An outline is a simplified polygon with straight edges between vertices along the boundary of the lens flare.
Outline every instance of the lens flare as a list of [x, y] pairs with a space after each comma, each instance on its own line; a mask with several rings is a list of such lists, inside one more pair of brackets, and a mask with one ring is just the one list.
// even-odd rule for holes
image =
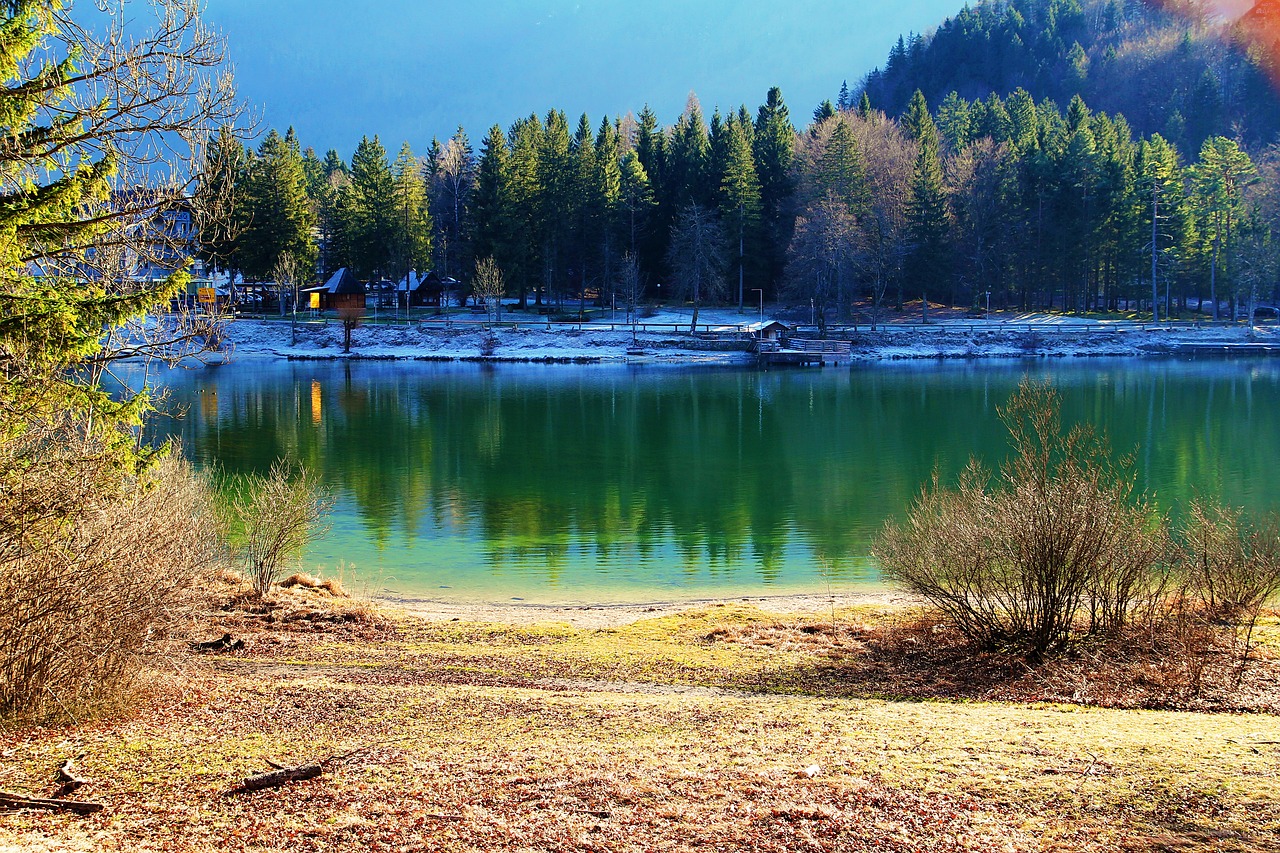
[[1254, 51], [1276, 85], [1280, 87], [1280, 0], [1258, 0], [1255, 4], [1239, 18], [1237, 26], [1238, 36], [1253, 53]]
[[1280, 87], [1280, 0], [1205, 0], [1201, 3], [1194, 0], [1156, 0], [1165, 10], [1202, 19], [1206, 15], [1211, 19], [1227, 24], [1232, 37], [1255, 57], [1276, 85]]

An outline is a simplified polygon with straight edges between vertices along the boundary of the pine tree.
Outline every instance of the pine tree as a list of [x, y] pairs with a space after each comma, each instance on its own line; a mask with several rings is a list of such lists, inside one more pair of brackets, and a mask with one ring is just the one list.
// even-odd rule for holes
[[426, 186], [422, 176], [421, 162], [413, 155], [409, 142], [404, 142], [392, 168], [394, 207], [392, 262], [395, 272], [394, 279], [413, 270], [424, 271], [430, 262], [433, 236], [433, 226], [429, 211]]
[[[570, 146], [572, 172], [569, 190], [569, 207], [572, 230], [569, 236], [569, 294], [585, 299], [585, 293], [598, 273], [595, 267], [605, 213], [599, 166], [590, 121], [585, 113], [581, 116]], [[585, 300], [580, 309], [585, 309]]]
[[565, 285], [565, 275], [570, 262], [566, 261], [570, 226], [573, 210], [574, 171], [571, 150], [571, 143], [567, 120], [563, 112], [551, 109], [546, 117], [537, 164], [540, 207], [539, 214], [540, 232], [543, 242], [541, 249], [543, 287], [557, 303]]
[[1203, 231], [1210, 240], [1210, 296], [1215, 320], [1219, 318], [1219, 279], [1232, 283], [1234, 253], [1239, 235], [1238, 225], [1243, 213], [1244, 188], [1256, 177], [1256, 167], [1247, 153], [1233, 140], [1223, 137], [1213, 137], [1203, 142], [1198, 163], [1192, 169], [1195, 209]]
[[907, 283], [912, 292], [927, 298], [928, 289], [941, 290], [948, 282], [948, 239], [949, 214], [936, 129], [926, 107], [922, 116], [917, 116], [915, 128], [918, 148], [907, 211], [908, 232], [912, 247], [907, 261], [906, 274]]
[[241, 250], [242, 246], [240, 238], [247, 220], [246, 199], [246, 169], [248, 156], [234, 129], [224, 124], [213, 138], [206, 156], [202, 180], [202, 192], [210, 201], [212, 214], [203, 221], [198, 238], [198, 255], [210, 270], [229, 274], [233, 278], [242, 268]]
[[637, 150], [626, 153], [621, 163], [620, 176], [619, 206], [625, 219], [626, 236], [629, 254], [636, 259], [640, 238], [645, 234], [650, 216], [656, 204], [651, 183]]
[[247, 224], [240, 239], [242, 268], [247, 277], [263, 280], [270, 278], [282, 256], [289, 255], [301, 270], [312, 271], [315, 265], [316, 249], [312, 234], [315, 215], [307, 189], [307, 182], [303, 161], [291, 128], [284, 138], [273, 130], [269, 133], [248, 165], [246, 181]]
[[761, 192], [751, 149], [741, 126], [735, 121], [728, 126], [724, 170], [720, 179], [719, 202], [720, 217], [725, 226], [726, 234], [736, 245], [733, 252], [737, 260], [738, 312], [742, 312], [746, 274], [746, 247], [749, 240], [753, 247], [759, 244], [756, 234], [761, 212]]
[[519, 288], [520, 306], [526, 308], [528, 292], [533, 289], [538, 306], [542, 304], [542, 252], [545, 245], [540, 164], [545, 133], [542, 123], [535, 113], [526, 118], [515, 122], [508, 134], [511, 173], [509, 210], [512, 223], [513, 265], [503, 270], [509, 275], [508, 281]]
[[480, 258], [491, 258], [499, 268], [510, 273], [518, 264], [515, 248], [516, 226], [513, 199], [511, 160], [506, 138], [499, 125], [493, 125], [483, 143], [477, 170], [476, 186], [472, 199], [472, 210], [475, 254]]
[[700, 104], [695, 94], [690, 93], [684, 111], [672, 132], [666, 160], [667, 189], [664, 195], [664, 203], [678, 209], [689, 204], [696, 203], [706, 206], [712, 201], [714, 194], [709, 172], [710, 164], [710, 143]]
[[765, 104], [759, 108], [756, 119], [753, 153], [761, 189], [761, 219], [764, 244], [763, 251], [765, 274], [765, 287], [775, 289], [782, 276], [794, 221], [787, 213], [795, 190], [792, 168], [795, 153], [796, 131], [789, 118], [789, 111], [778, 87], [768, 90]]
[[926, 101], [922, 92], [918, 88], [911, 97], [906, 111], [901, 120], [900, 125], [907, 136], [918, 143], [921, 143], [927, 128], [933, 128], [936, 136], [936, 130]]
[[625, 243], [623, 213], [621, 202], [622, 185], [621, 156], [621, 142], [617, 128], [619, 123], [611, 124], [607, 118], [602, 118], [595, 140], [595, 159], [597, 164], [596, 183], [596, 196], [599, 207], [600, 225], [600, 238], [599, 247], [602, 294], [606, 291], [612, 293], [616, 283], [616, 263], [620, 245]]
[[656, 280], [664, 265], [675, 208], [668, 201], [666, 136], [658, 126], [656, 116], [646, 103], [639, 116], [636, 143], [638, 162], [648, 181], [654, 205], [650, 225], [644, 239], [635, 252], [643, 279]]
[[349, 184], [345, 186], [339, 207], [345, 247], [348, 253], [346, 262], [357, 277], [364, 279], [391, 274], [395, 244], [395, 227], [394, 222], [395, 200], [394, 180], [385, 149], [376, 135], [371, 139], [363, 137], [351, 159]]
[[966, 148], [973, 138], [970, 105], [953, 90], [947, 96], [939, 107], [936, 122], [941, 141], [947, 149], [954, 152]]

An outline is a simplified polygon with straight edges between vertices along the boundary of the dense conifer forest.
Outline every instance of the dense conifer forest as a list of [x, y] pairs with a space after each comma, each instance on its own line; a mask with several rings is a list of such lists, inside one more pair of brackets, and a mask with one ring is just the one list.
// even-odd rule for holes
[[775, 87], [758, 107], [721, 105], [708, 112], [692, 93], [682, 114], [666, 125], [651, 109], [598, 120], [553, 109], [489, 128], [477, 145], [463, 128], [419, 155], [406, 142], [393, 160], [379, 138], [365, 138], [347, 161], [335, 150], [321, 158], [293, 135], [271, 132], [251, 151], [227, 130], [212, 149], [214, 179], [228, 189], [238, 227], [204, 240], [204, 258], [217, 269], [265, 281], [290, 268], [326, 274], [346, 266], [362, 279], [397, 279], [428, 269], [469, 282], [478, 260], [493, 259], [511, 298], [523, 306], [621, 304], [648, 296], [702, 304], [754, 302], [754, 293], [812, 308], [820, 326], [874, 317], [880, 309], [923, 299], [963, 307], [1149, 312], [1233, 316], [1254, 304], [1274, 304], [1280, 272], [1280, 99], [1268, 78], [1267, 55], [1242, 23], [1229, 27], [1199, 14], [1127, 0], [1015, 0], [969, 5], [927, 37], [907, 36], [891, 48], [887, 64], [810, 112], [796, 113]]

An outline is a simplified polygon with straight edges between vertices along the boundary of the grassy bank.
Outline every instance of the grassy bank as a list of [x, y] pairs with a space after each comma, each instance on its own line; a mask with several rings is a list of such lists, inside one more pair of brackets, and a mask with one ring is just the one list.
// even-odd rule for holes
[[[655, 849], [864, 850], [1274, 850], [1280, 827], [1280, 720], [1268, 713], [1276, 688], [1277, 620], [1269, 618], [1261, 631], [1264, 661], [1252, 671], [1244, 693], [1252, 714], [1089, 707], [1058, 702], [1070, 675], [1016, 672], [998, 660], [947, 671], [945, 637], [934, 642], [899, 609], [875, 607], [788, 617], [736, 605], [706, 607], [609, 629], [443, 622], [349, 606], [301, 592], [273, 614], [224, 613], [210, 633], [226, 630], [247, 641], [241, 652], [175, 656], [140, 711], [125, 721], [9, 733], [0, 737], [0, 769], [6, 790], [45, 794], [59, 763], [81, 754], [76, 771], [92, 781], [76, 796], [107, 805], [88, 819], [30, 812], [0, 816], [0, 850], [646, 850]], [[265, 757], [290, 765], [337, 755], [323, 778], [244, 796], [226, 793], [242, 778], [265, 769]], [[1111, 690], [1111, 704], [1131, 703], [1132, 696]]]

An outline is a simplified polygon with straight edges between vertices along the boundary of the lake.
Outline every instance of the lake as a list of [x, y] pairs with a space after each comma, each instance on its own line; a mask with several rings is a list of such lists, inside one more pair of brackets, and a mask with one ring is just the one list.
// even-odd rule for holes
[[291, 362], [245, 359], [221, 367], [172, 371], [159, 378], [185, 416], [160, 421], [160, 432], [180, 437], [190, 458], [231, 471], [266, 471], [276, 458], [294, 459], [320, 473], [337, 498], [330, 531], [310, 548], [303, 567], [371, 593], [458, 600], [623, 601], [836, 590], [878, 585], [869, 545], [887, 517], [900, 517], [935, 467], [952, 480], [972, 454], [995, 465], [1008, 449], [997, 414], [1024, 375], [1051, 379], [1063, 395], [1066, 422], [1088, 419], [1106, 429], [1116, 450], [1135, 453], [1140, 484], [1165, 508], [1202, 493], [1260, 512], [1280, 506], [1280, 360], [1121, 360], [918, 362], [765, 372], [735, 367], [485, 365], [402, 362]]

